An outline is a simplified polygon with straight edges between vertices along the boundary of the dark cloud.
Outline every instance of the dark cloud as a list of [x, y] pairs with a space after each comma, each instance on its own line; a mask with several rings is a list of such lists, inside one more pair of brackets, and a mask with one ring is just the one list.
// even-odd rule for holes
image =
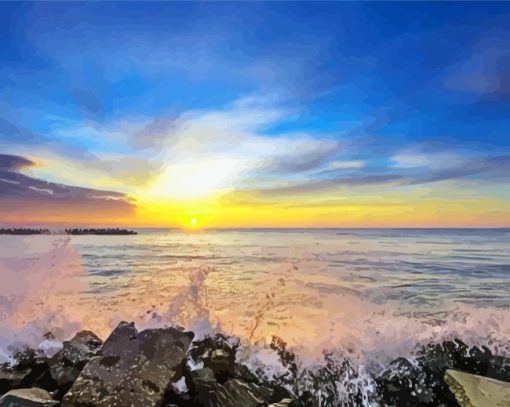
[[25, 211], [28, 213], [43, 212], [47, 215], [71, 214], [90, 216], [100, 215], [104, 213], [114, 213], [118, 216], [133, 213], [136, 204], [126, 195], [118, 192], [92, 189], [55, 183], [30, 177], [19, 172], [21, 168], [32, 165], [33, 162], [23, 157], [13, 155], [1, 154], [0, 159], [0, 212], [4, 216]]
[[20, 156], [4, 154], [0, 154], [0, 171], [15, 171], [20, 169], [24, 167], [31, 166], [34, 164], [32, 161]]

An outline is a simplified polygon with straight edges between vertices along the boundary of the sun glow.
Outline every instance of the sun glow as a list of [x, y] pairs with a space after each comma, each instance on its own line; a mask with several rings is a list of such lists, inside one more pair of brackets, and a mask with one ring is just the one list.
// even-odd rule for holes
[[231, 181], [235, 178], [236, 172], [236, 164], [235, 160], [221, 159], [204, 160], [178, 163], [167, 166], [147, 190], [147, 196], [168, 199], [189, 201], [208, 197], [216, 191], [226, 188]]
[[198, 222], [196, 218], [192, 218], [190, 221], [190, 223], [192, 227], [196, 227], [198, 224]]

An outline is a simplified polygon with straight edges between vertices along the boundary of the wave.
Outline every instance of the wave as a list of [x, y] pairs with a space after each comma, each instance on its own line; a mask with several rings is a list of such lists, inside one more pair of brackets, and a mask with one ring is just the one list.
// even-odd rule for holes
[[[0, 291], [0, 358], [8, 362], [19, 349], [28, 346], [50, 353], [58, 349], [60, 343], [82, 329], [91, 330], [103, 338], [122, 320], [132, 320], [141, 328], [163, 327], [169, 324], [183, 326], [195, 332], [196, 340], [220, 333], [239, 338], [241, 346], [238, 359], [267, 379], [278, 380], [298, 394], [310, 394], [322, 405], [378, 405], [381, 396], [380, 381], [384, 374], [391, 382], [392, 372], [417, 368], [416, 375], [420, 373], [420, 358], [436, 345], [460, 340], [468, 348], [487, 349], [491, 354], [510, 357], [510, 347], [507, 339], [510, 332], [508, 310], [451, 304], [438, 311], [423, 309], [416, 313], [389, 302], [379, 304], [364, 297], [363, 293], [340, 285], [328, 275], [308, 274], [306, 265], [290, 261], [282, 262], [268, 274], [244, 276], [250, 280], [245, 288], [242, 277], [232, 278], [207, 265], [183, 267], [157, 276], [140, 274], [119, 276], [115, 283], [109, 282], [109, 287], [117, 290], [101, 293], [101, 281], [90, 281], [83, 268], [81, 254], [72, 246], [69, 238], [58, 238], [22, 256], [10, 256], [5, 252], [0, 259], [0, 271], [3, 281]], [[98, 291], [91, 292], [88, 288], [96, 282]]]

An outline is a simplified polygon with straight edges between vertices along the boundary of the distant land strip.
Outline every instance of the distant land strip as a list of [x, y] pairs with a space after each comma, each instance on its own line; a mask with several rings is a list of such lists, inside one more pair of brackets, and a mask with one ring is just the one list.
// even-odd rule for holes
[[71, 228], [55, 231], [45, 228], [2, 228], [0, 231], [0, 235], [50, 235], [55, 234], [78, 235], [136, 235], [137, 231], [115, 228]]

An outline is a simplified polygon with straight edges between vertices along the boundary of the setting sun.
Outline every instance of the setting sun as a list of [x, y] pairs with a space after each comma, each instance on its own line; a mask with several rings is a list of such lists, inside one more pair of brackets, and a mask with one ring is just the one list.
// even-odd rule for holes
[[196, 227], [198, 223], [196, 218], [192, 218], [190, 221], [191, 226]]

